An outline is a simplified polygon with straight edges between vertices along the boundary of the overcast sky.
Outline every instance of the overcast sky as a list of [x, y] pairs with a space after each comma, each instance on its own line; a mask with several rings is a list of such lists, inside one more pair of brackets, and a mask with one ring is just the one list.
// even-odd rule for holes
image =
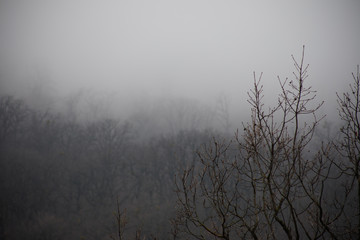
[[351, 73], [360, 62], [360, 1], [356, 0], [279, 1], [203, 0], [13, 0], [0, 0], [0, 79], [3, 91], [13, 95], [24, 91], [19, 86], [26, 86], [38, 72], [50, 80], [54, 94], [68, 93], [80, 89], [96, 89], [122, 95], [127, 102], [143, 96], [152, 97], [182, 97], [207, 100], [223, 95], [227, 96], [233, 105], [245, 103], [246, 94], [253, 81], [252, 77], [253, 71], [264, 72], [263, 82], [270, 94], [274, 93], [272, 86], [277, 86], [277, 75], [283, 78], [291, 76], [292, 66], [291, 53], [297, 58], [301, 55], [302, 45], [306, 46], [306, 60], [310, 65], [308, 82], [318, 90], [321, 98], [329, 98], [327, 108], [334, 108], [335, 92], [344, 90], [351, 80]]

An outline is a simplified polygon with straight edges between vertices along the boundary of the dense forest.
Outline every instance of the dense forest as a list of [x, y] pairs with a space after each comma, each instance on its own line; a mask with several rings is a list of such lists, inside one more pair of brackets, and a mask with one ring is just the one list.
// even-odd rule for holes
[[[251, 110], [248, 114], [251, 120], [231, 134], [221, 130], [206, 127], [198, 128], [202, 120], [195, 126], [190, 124], [157, 134], [150, 134], [138, 126], [146, 124], [146, 120], [140, 116], [122, 120], [114, 118], [79, 119], [56, 111], [32, 108], [25, 101], [13, 96], [3, 95], [0, 99], [0, 239], [68, 239], [286, 239], [358, 239], [360, 226], [360, 123], [358, 115], [360, 111], [360, 81], [359, 66], [355, 72], [348, 92], [337, 94], [339, 115], [342, 121], [338, 129], [323, 128], [326, 118], [317, 114], [322, 105], [307, 78], [307, 65], [294, 59], [295, 66], [294, 77], [287, 79], [279, 79], [279, 93], [273, 106], [265, 104], [261, 76], [254, 75], [254, 87], [249, 92], [248, 100]], [[230, 128], [225, 116], [223, 122], [225, 127]], [[182, 113], [174, 119], [187, 118]]]

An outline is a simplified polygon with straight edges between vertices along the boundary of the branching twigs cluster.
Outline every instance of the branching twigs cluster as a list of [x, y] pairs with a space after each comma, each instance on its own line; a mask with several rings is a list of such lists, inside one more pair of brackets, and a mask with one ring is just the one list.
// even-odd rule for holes
[[[234, 171], [233, 167], [234, 163], [228, 158], [226, 153], [229, 149], [229, 145], [224, 142], [218, 142], [214, 140], [214, 145], [209, 147], [204, 147], [203, 150], [198, 152], [199, 159], [201, 164], [197, 166], [193, 166], [184, 170], [177, 180], [176, 184], [180, 210], [174, 222], [176, 226], [178, 224], [183, 226], [185, 231], [197, 239], [208, 239], [212, 237], [225, 239], [229, 239], [231, 230], [238, 221], [230, 214], [234, 210], [231, 204], [231, 199], [237, 198], [236, 193], [231, 193], [235, 183], [231, 181]], [[199, 226], [205, 231], [198, 231]]]
[[[331, 166], [321, 161], [317, 158], [306, 154], [313, 136], [314, 131], [320, 120], [316, 116], [316, 112], [323, 103], [313, 106], [309, 106], [316, 97], [316, 92], [304, 84], [307, 74], [308, 66], [304, 66], [304, 51], [300, 63], [293, 58], [296, 71], [294, 73], [295, 79], [282, 81], [278, 77], [281, 89], [277, 104], [266, 111], [262, 100], [263, 96], [263, 88], [260, 84], [262, 78], [257, 79], [254, 74], [254, 88], [249, 94], [249, 101], [252, 111], [252, 121], [244, 126], [244, 136], [237, 138], [241, 151], [242, 159], [246, 160], [246, 168], [240, 168], [241, 175], [246, 177], [246, 181], [250, 182], [252, 186], [256, 186], [252, 192], [260, 196], [261, 201], [257, 201], [257, 205], [251, 206], [260, 209], [261, 222], [267, 223], [261, 228], [263, 232], [261, 237], [272, 238], [278, 238], [280, 233], [289, 239], [299, 239], [303, 234], [310, 239], [320, 237], [326, 234], [332, 235], [332, 231], [326, 228], [327, 222], [323, 221], [323, 215], [320, 208], [322, 204], [321, 193], [324, 189], [324, 185], [318, 184], [329, 176], [324, 171]], [[309, 222], [310, 217], [312, 225], [317, 229], [311, 229]], [[251, 171], [251, 175], [245, 173]], [[314, 215], [314, 211], [319, 213]]]

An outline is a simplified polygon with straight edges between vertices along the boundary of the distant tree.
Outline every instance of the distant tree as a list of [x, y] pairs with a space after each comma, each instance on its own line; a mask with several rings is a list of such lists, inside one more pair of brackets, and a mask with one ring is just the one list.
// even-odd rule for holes
[[89, 200], [95, 205], [100, 204], [102, 200], [106, 200], [105, 196], [115, 199], [116, 196], [128, 186], [119, 183], [119, 177], [124, 180], [127, 174], [126, 169], [128, 169], [126, 158], [128, 149], [127, 146], [129, 144], [131, 135], [129, 123], [121, 123], [120, 121], [111, 119], [105, 119], [94, 122], [87, 127], [87, 133], [86, 138], [89, 142], [89, 154], [92, 155], [91, 160], [89, 163], [89, 183], [91, 186], [89, 189]]
[[0, 146], [10, 139], [7, 138], [11, 137], [13, 138], [17, 136], [18, 132], [20, 129], [21, 125], [25, 120], [29, 113], [28, 109], [24, 102], [11, 96], [2, 96], [0, 99]]
[[229, 107], [229, 100], [224, 94], [217, 99], [215, 111], [215, 115], [220, 124], [221, 127], [225, 133], [229, 133], [231, 126], [230, 122]]
[[9, 220], [11, 214], [13, 203], [14, 189], [11, 188], [12, 185], [10, 181], [13, 171], [13, 162], [12, 160], [14, 157], [12, 153], [19, 147], [19, 139], [23, 130], [24, 124], [29, 113], [28, 109], [24, 102], [11, 96], [1, 96], [0, 99], [0, 191], [2, 196], [0, 199], [0, 239], [5, 239], [6, 230], [8, 230]]

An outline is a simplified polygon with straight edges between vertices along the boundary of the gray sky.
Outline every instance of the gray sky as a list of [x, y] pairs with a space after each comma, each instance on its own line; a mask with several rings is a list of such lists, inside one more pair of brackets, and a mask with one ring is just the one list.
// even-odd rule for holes
[[0, 80], [4, 90], [12, 95], [24, 91], [19, 86], [28, 86], [38, 72], [48, 78], [56, 94], [68, 93], [80, 89], [94, 89], [113, 92], [122, 96], [123, 100], [131, 102], [143, 97], [169, 97], [173, 96], [207, 100], [216, 98], [221, 95], [227, 96], [233, 106], [238, 106], [241, 110], [246, 98], [246, 93], [252, 85], [252, 72], [264, 72], [263, 79], [266, 91], [273, 93], [273, 86], [277, 85], [276, 75], [283, 77], [290, 76], [293, 70], [291, 56], [300, 57], [303, 44], [306, 46], [306, 61], [310, 64], [309, 81], [319, 92], [320, 98], [329, 98], [327, 108], [334, 108], [335, 92], [344, 90], [351, 79], [351, 73], [360, 62], [360, 1], [356, 0], [254, 1], [228, 0], [127, 0], [0, 0]]

